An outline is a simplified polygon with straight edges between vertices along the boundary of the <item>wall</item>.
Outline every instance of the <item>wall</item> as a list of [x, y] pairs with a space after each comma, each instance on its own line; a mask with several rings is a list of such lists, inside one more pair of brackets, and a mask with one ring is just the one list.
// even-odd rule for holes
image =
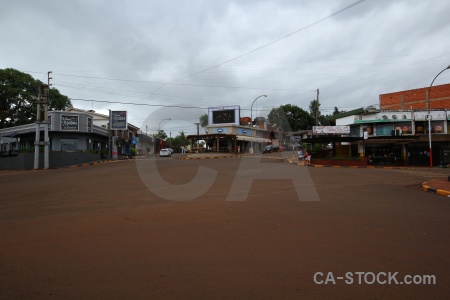
[[[65, 166], [81, 164], [100, 160], [100, 154], [92, 153], [80, 153], [76, 152], [72, 153], [64, 152], [50, 152], [49, 159], [49, 164], [50, 168], [55, 168]], [[0, 170], [10, 170], [33, 169], [34, 165], [34, 153], [20, 153], [15, 157], [4, 157], [0, 158]], [[40, 157], [39, 168], [43, 168], [44, 164], [44, 154], [40, 152]]]
[[336, 156], [339, 157], [350, 157], [350, 146], [348, 145], [344, 145], [336, 144]]
[[[397, 109], [410, 109], [411, 107], [414, 109], [428, 109], [427, 102], [426, 100], [429, 87], [422, 88], [397, 92], [379, 95], [380, 109], [392, 110]], [[432, 86], [430, 93], [430, 108], [450, 108], [450, 84], [446, 84], [444, 85], [440, 85]]]

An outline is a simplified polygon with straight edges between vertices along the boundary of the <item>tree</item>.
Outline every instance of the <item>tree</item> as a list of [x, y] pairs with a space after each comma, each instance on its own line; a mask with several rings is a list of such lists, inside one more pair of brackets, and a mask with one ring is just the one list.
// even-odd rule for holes
[[50, 90], [49, 100], [49, 104], [48, 109], [52, 111], [57, 110], [62, 111], [72, 107], [72, 105], [69, 97], [66, 96], [61, 94], [58, 89], [52, 88]]
[[336, 107], [334, 107], [334, 112], [333, 110], [332, 116], [333, 116], [346, 112], [344, 110], [338, 111], [340, 110]]
[[165, 130], [159, 130], [158, 133], [153, 135], [154, 138], [163, 139], [163, 140], [167, 138], [167, 134], [163, 131]]
[[184, 131], [179, 132], [179, 135], [176, 136], [174, 140], [175, 145], [180, 148], [183, 147], [187, 146], [189, 143], [189, 141], [185, 135]]
[[207, 127], [208, 125], [208, 115], [206, 114], [204, 114], [199, 117], [200, 126], [203, 128]]
[[314, 120], [314, 126], [316, 123], [316, 114], [317, 116], [317, 124], [320, 126], [330, 126], [331, 124], [330, 120], [334, 118], [331, 117], [345, 111], [339, 111], [337, 107], [334, 107], [334, 111], [333, 111], [332, 115], [322, 115], [320, 112], [320, 103], [316, 103], [318, 102], [316, 100], [312, 100], [309, 107], [310, 109], [310, 114], [311, 116]]
[[[36, 106], [39, 86], [44, 84], [40, 81], [35, 79], [30, 75], [11, 68], [0, 69], [0, 128], [4, 128], [33, 123], [36, 119]], [[70, 100], [67, 96], [61, 95], [57, 89], [51, 88], [49, 95], [49, 110], [64, 110], [72, 106]]]
[[312, 100], [310, 103], [309, 108], [311, 117], [313, 118], [315, 122], [314, 124], [317, 125], [321, 125], [320, 118], [321, 114], [320, 113], [320, 103], [316, 100]]
[[269, 115], [269, 122], [273, 124], [273, 123], [280, 124], [279, 127], [281, 127], [283, 131], [293, 131], [304, 130], [310, 128], [314, 124], [315, 124], [313, 119], [308, 112], [307, 112], [295, 105], [287, 104], [283, 105], [276, 109], [272, 109]]

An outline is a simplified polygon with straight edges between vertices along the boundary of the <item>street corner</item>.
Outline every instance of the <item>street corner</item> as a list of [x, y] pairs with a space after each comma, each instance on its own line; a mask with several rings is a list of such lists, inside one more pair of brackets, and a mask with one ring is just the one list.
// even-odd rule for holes
[[422, 183], [420, 188], [424, 191], [434, 193], [438, 195], [449, 197], [450, 195], [450, 182], [443, 180], [433, 180], [431, 181]]

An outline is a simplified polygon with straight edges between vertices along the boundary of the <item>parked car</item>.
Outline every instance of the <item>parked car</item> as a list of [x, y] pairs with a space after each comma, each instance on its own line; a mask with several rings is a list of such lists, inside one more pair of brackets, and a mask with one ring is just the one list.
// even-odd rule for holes
[[159, 156], [162, 157], [169, 157], [173, 154], [172, 153], [169, 149], [165, 148], [163, 149], [161, 149], [159, 153]]
[[263, 153], [267, 153], [278, 152], [280, 151], [280, 148], [276, 146], [270, 145], [268, 145], [264, 148]]
[[171, 153], [172, 155], [174, 151], [172, 148], [167, 148]]

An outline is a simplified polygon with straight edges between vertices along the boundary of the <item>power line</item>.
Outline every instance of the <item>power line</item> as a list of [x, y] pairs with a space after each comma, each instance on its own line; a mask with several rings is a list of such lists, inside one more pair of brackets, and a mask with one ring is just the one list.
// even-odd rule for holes
[[207, 107], [188, 106], [172, 105], [151, 104], [141, 103], [122, 102], [118, 101], [95, 100], [91, 99], [90, 99], [70, 98], [70, 100], [82, 101], [89, 102], [103, 103], [118, 104], [134, 105], [141, 106], [160, 107], [165, 107], [182, 108], [186, 108], [207, 109]]
[[[404, 57], [419, 56], [428, 55], [445, 54], [449, 54], [450, 52], [431, 52], [427, 53], [423, 53], [402, 55], [371, 56], [365, 57], [358, 57], [342, 58], [322, 60], [300, 60], [293, 62], [272, 62], [248, 64], [230, 64], [223, 67], [250, 66], [268, 65], [287, 64], [301, 64], [311, 62], [332, 62], [337, 61], [360, 60], [378, 59], [391, 58]], [[134, 71], [132, 72], [141, 71], [161, 70], [160, 69], [168, 70], [197, 68], [205, 68], [205, 66], [192, 66], [190, 67], [161, 67], [157, 68], [137, 69], [115, 69], [93, 70], [60, 70], [60, 72], [79, 72], [83, 73], [90, 72], [119, 72]], [[47, 72], [31, 71], [24, 70], [23, 72], [30, 73], [43, 74], [47, 75]], [[173, 73], [169, 74], [156, 74], [159, 75], [174, 75]], [[43, 76], [41, 82], [47, 76]]]
[[303, 27], [298, 29], [297, 30], [286, 35], [273, 41], [263, 45], [243, 54], [235, 57], [224, 62], [205, 69], [201, 71], [195, 73], [175, 80], [176, 81], [182, 80], [208, 71], [243, 57], [249, 54], [253, 53], [266, 47], [274, 44], [280, 41], [298, 33], [311, 27], [322, 22], [339, 14], [365, 1], [366, 0], [360, 0], [356, 2], [337, 11], [321, 19]]
[[204, 85], [184, 83], [162, 82], [152, 81], [136, 80], [126, 79], [114, 78], [110, 78], [90, 76], [85, 76], [65, 74], [58, 73], [54, 73], [54, 75], [73, 77], [81, 78], [94, 79], [108, 80], [117, 81], [129, 82], [144, 83], [159, 84], [166, 85], [189, 86], [201, 87], [214, 88], [218, 88], [239, 89], [262, 90], [271, 90], [278, 91], [276, 90], [287, 91], [312, 91], [310, 90], [288, 89], [275, 89], [271, 88], [251, 87], [228, 86], [210, 85]]

